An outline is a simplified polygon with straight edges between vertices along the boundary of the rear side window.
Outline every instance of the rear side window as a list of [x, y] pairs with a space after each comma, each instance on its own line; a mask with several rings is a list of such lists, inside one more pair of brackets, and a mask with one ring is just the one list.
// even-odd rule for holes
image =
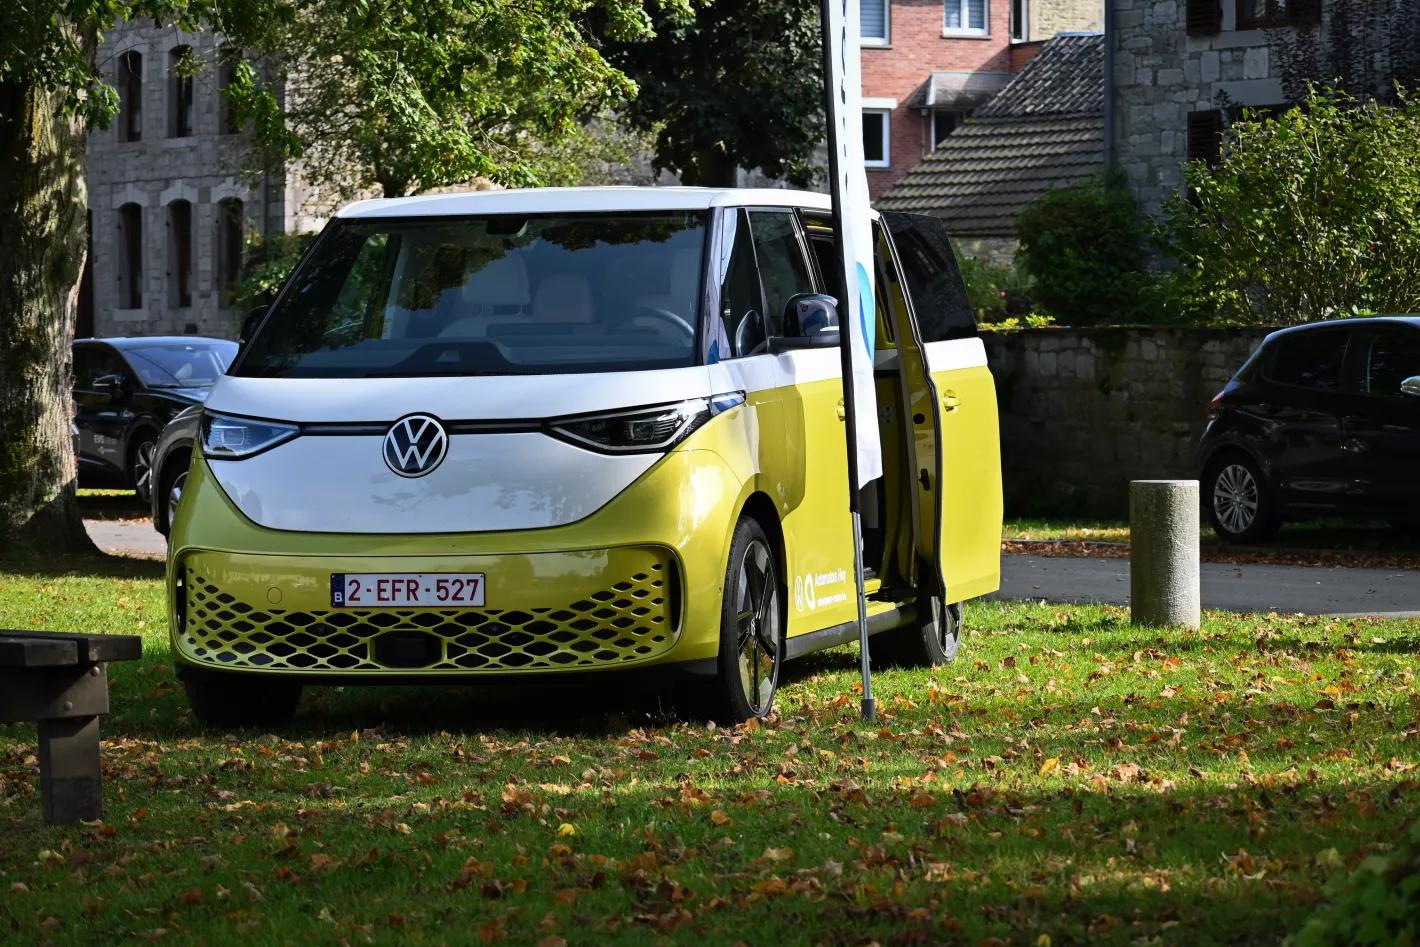
[[1271, 382], [1327, 391], [1339, 390], [1349, 335], [1347, 331], [1310, 331], [1289, 334], [1281, 337], [1273, 345], [1274, 350], [1267, 361], [1264, 375]]
[[1371, 337], [1367, 343], [1363, 371], [1364, 389], [1368, 394], [1398, 398], [1405, 397], [1400, 390], [1401, 383], [1408, 378], [1420, 375], [1420, 332], [1406, 331], [1389, 332]]
[[892, 236], [923, 342], [976, 337], [977, 331], [974, 315], [946, 228], [946, 222], [938, 217], [885, 211], [883, 220]]

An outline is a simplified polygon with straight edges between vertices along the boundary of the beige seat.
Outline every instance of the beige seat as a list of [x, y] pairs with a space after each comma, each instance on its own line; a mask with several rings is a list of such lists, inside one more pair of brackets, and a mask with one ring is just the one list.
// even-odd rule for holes
[[587, 325], [597, 322], [590, 285], [586, 279], [578, 274], [548, 274], [538, 282], [531, 305], [530, 320], [535, 323], [549, 323]]
[[528, 305], [530, 296], [529, 281], [526, 267], [520, 255], [510, 253], [489, 262], [479, 269], [468, 273], [460, 290], [461, 310], [469, 314], [451, 321], [439, 331], [439, 336], [469, 338], [487, 336], [490, 325], [524, 321], [518, 314], [498, 313], [497, 309], [522, 309]]

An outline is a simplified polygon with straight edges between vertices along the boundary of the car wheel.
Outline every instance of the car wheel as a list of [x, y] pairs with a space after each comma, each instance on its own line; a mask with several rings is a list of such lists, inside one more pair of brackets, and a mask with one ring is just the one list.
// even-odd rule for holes
[[153, 461], [156, 448], [157, 436], [151, 432], [145, 431], [139, 434], [132, 452], [129, 468], [130, 480], [140, 502], [149, 503], [152, 497], [153, 483]]
[[188, 476], [190, 461], [190, 454], [186, 452], [170, 455], [161, 472], [159, 481], [163, 486], [163, 498], [161, 504], [155, 504], [155, 529], [165, 536], [171, 532], [179, 502]]
[[782, 662], [784, 633], [783, 598], [774, 548], [762, 526], [753, 517], [745, 517], [736, 525], [726, 568], [717, 674], [688, 709], [692, 716], [736, 724], [754, 717], [765, 717], [772, 709]]
[[289, 723], [294, 717], [302, 691], [302, 684], [267, 676], [204, 672], [186, 668], [183, 673], [183, 684], [193, 716], [204, 726], [217, 728], [258, 727], [278, 727]]
[[962, 626], [962, 606], [958, 603], [944, 606], [940, 596], [926, 596], [924, 612], [911, 624], [881, 633], [871, 639], [870, 654], [874, 664], [886, 667], [934, 667], [952, 661], [958, 653]]
[[1258, 466], [1251, 458], [1241, 454], [1230, 454], [1210, 463], [1204, 485], [1207, 515], [1216, 534], [1225, 541], [1236, 543], [1255, 542], [1274, 534], [1279, 526], [1275, 503], [1270, 490]]

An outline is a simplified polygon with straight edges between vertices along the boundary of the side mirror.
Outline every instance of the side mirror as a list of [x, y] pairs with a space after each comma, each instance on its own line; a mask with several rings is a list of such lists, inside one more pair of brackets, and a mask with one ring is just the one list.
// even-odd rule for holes
[[1400, 386], [1400, 391], [1402, 395], [1420, 398], [1420, 376], [1412, 376], [1403, 380]]
[[267, 311], [267, 307], [262, 306], [250, 310], [241, 325], [238, 342], [242, 347], [248, 343]]
[[92, 388], [97, 392], [109, 394], [110, 398], [115, 401], [120, 400], [126, 393], [126, 380], [122, 375], [114, 373], [100, 376], [94, 379]]
[[772, 340], [772, 349], [777, 352], [797, 349], [837, 347], [840, 343], [838, 314], [834, 297], [821, 294], [796, 294], [787, 301], [784, 314], [784, 326], [791, 336]]

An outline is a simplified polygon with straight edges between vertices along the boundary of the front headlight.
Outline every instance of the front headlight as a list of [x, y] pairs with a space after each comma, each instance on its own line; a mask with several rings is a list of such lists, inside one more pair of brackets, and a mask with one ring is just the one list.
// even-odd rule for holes
[[201, 423], [201, 440], [204, 456], [210, 459], [236, 459], [248, 457], [276, 446], [298, 435], [300, 429], [294, 425], [277, 422], [223, 415], [204, 411]]
[[744, 392], [734, 392], [709, 398], [691, 399], [678, 403], [606, 413], [565, 418], [550, 422], [548, 429], [550, 433], [581, 446], [602, 452], [623, 453], [664, 452], [682, 441], [712, 417], [744, 403]]

